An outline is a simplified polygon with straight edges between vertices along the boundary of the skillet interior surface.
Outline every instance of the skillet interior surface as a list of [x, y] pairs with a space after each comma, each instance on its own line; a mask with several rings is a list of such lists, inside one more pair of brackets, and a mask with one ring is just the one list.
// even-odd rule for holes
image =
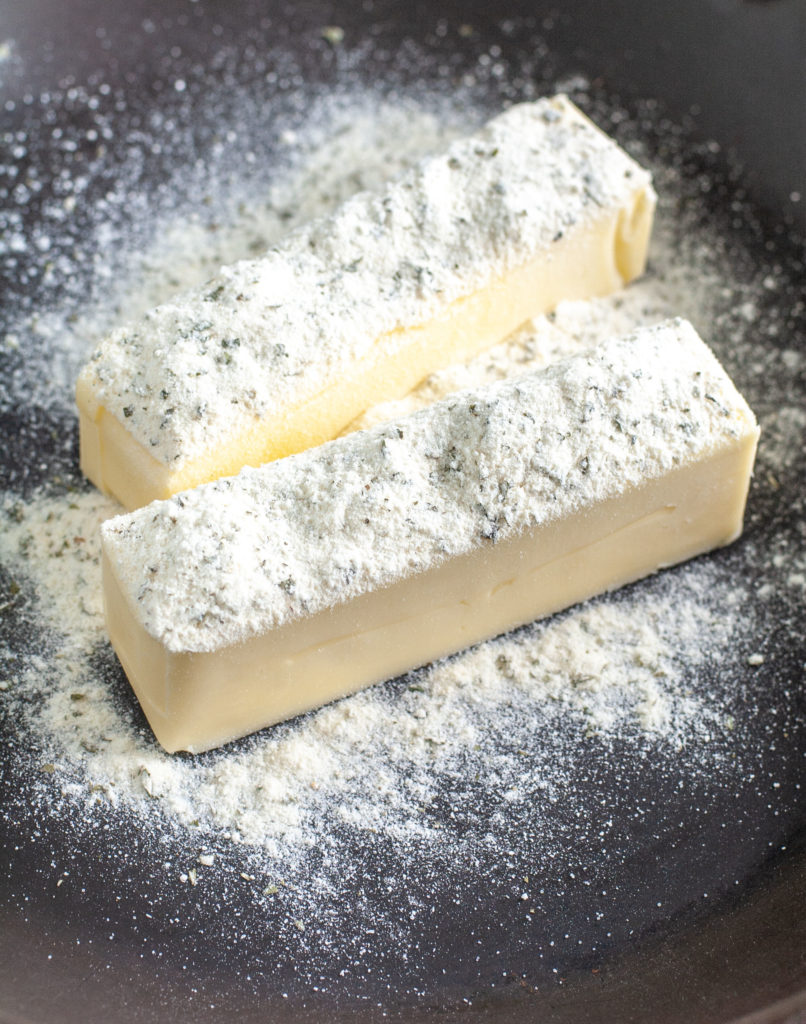
[[[337, 883], [318, 897], [318, 919], [295, 891], [257, 899], [235, 850], [219, 854], [216, 868], [190, 885], [171, 869], [179, 856], [158, 808], [149, 827], [125, 808], [98, 803], [89, 825], [25, 728], [10, 690], [0, 693], [0, 1017], [13, 1021], [266, 1020], [340, 1020], [727, 1021], [796, 994], [806, 982], [806, 747], [803, 500], [805, 459], [802, 427], [774, 472], [755, 474], [744, 540], [709, 557], [716, 580], [740, 579], [759, 595], [744, 627], [717, 656], [700, 660], [691, 686], [709, 689], [731, 709], [729, 728], [718, 730], [719, 755], [694, 769], [674, 751], [649, 753], [629, 734], [603, 744], [594, 734], [556, 752], [574, 764], [572, 791], [491, 807], [484, 780], [463, 779], [439, 790], [428, 811], [431, 826], [451, 834], [450, 856], [425, 846], [420, 860], [404, 859], [391, 834], [343, 832]], [[796, 4], [691, 4], [660, 12], [627, 2], [605, 19], [601, 5], [484, 4], [297, 4], [78, 0], [68, 5], [39, 1], [6, 5], [0, 31], [10, 40], [0, 72], [3, 159], [2, 314], [7, 338], [32, 311], [75, 307], [110, 286], [119, 236], [142, 240], [170, 207], [194, 208], [209, 166], [233, 161], [233, 178], [260, 182], [281, 158], [280, 134], [304, 123], [310, 107], [346, 90], [373, 87], [383, 99], [443, 97], [487, 111], [585, 75], [591, 112], [625, 110], [622, 138], [660, 160], [673, 149], [682, 169], [684, 195], [723, 233], [747, 281], [768, 269], [774, 283], [755, 312], [764, 353], [757, 363], [730, 361], [730, 316], [707, 334], [776, 443], [778, 408], [804, 408], [806, 377], [802, 244], [796, 235], [799, 119]], [[65, 404], [19, 400], [29, 351], [58, 353], [58, 338], [22, 338], [1, 350], [4, 490], [15, 497], [88, 489], [77, 474], [77, 423]], [[3, 676], [13, 681], [18, 664], [49, 641], [25, 611], [34, 599], [7, 569]], [[49, 228], [48, 252], [33, 245], [62, 176], [87, 178], [69, 218]], [[135, 728], [145, 728], [111, 652], [100, 643], [93, 663]], [[253, 107], [252, 163], [244, 163], [244, 140], [220, 147], [243, 104]], [[652, 579], [627, 590], [624, 601], [664, 585]], [[391, 702], [413, 684], [409, 677], [387, 684]], [[547, 832], [561, 838], [551, 858], [542, 849]], [[70, 274], [53, 254], [70, 245]], [[732, 145], [746, 162], [741, 171], [723, 149]], [[105, 235], [96, 231], [100, 205], [109, 219]], [[122, 175], [128, 182], [124, 201], [114, 199]]]

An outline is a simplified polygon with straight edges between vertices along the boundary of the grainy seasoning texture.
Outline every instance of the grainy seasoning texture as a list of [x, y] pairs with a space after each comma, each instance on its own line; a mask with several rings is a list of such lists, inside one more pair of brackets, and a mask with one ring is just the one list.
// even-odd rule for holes
[[[211, 1005], [219, 970], [226, 1011], [246, 992], [273, 999], [429, 1004], [448, 959], [455, 1002], [506, 984], [559, 985], [570, 970], [585, 971], [661, 932], [681, 906], [700, 912], [741, 887], [766, 855], [787, 845], [802, 802], [802, 629], [806, 584], [803, 502], [804, 381], [802, 270], [782, 237], [760, 224], [716, 146], [695, 145], [649, 101], [627, 109], [578, 80], [550, 82], [551, 55], [535, 40], [517, 67], [487, 44], [444, 93], [401, 89], [392, 97], [362, 87], [309, 96], [299, 70], [274, 55], [259, 76], [294, 100], [271, 107], [236, 77], [244, 54], [224, 45], [203, 88], [210, 148], [198, 152], [186, 107], [197, 81], [190, 63], [166, 61], [166, 103], [120, 137], [127, 98], [101, 78], [33, 99], [33, 112], [54, 126], [52, 195], [36, 153], [37, 124], [7, 141], [32, 156], [19, 179], [2, 170], [2, 269], [8, 277], [0, 410], [14, 426], [0, 538], [5, 588], [0, 680], [7, 797], [0, 812], [9, 906], [22, 918], [55, 908], [83, 939], [105, 914], [93, 947], [112, 964], [121, 951], [158, 978], [168, 964]], [[218, 751], [194, 758], [167, 756], [158, 749], [102, 636], [98, 526], [119, 508], [80, 482], [71, 384], [89, 351], [109, 330], [212, 275], [220, 263], [249, 256], [363, 187], [373, 187], [512, 100], [532, 97], [562, 88], [652, 171], [661, 200], [649, 274], [624, 294], [593, 304], [568, 304], [475, 363], [432, 378], [410, 403], [543, 364], [562, 352], [667, 316], [685, 315], [713, 348], [761, 420], [762, 437], [744, 539], [736, 546]], [[155, 190], [136, 175], [161, 159], [171, 166]], [[411, 50], [417, 78], [439, 76], [421, 50]], [[127, 159], [103, 155], [119, 142]]]
[[103, 547], [126, 600], [143, 628], [170, 651], [213, 652], [441, 565], [448, 560], [582, 512], [681, 467], [730, 448], [757, 431], [753, 414], [689, 323], [670, 320], [602, 343], [594, 350], [564, 359], [543, 371], [489, 387], [461, 392], [413, 415], [183, 493], [113, 520], [102, 528]]
[[326, 384], [378, 351], [380, 338], [391, 355], [402, 341], [398, 329], [426, 323], [454, 300], [472, 294], [552, 248], [556, 242], [632, 204], [635, 194], [651, 190], [649, 175], [579, 115], [564, 97], [511, 107], [476, 134], [453, 142], [446, 152], [424, 160], [381, 194], [359, 193], [331, 215], [296, 230], [261, 257], [223, 268], [208, 282], [149, 312], [142, 321], [116, 329], [92, 356], [80, 378], [90, 394], [90, 413], [100, 404], [112, 412], [141, 446], [171, 468], [181, 468], [187, 459], [211, 453], [216, 444], [253, 425], [254, 417], [275, 417], [318, 394]]
[[[437, 798], [439, 773], [473, 751], [489, 765], [491, 734], [525, 749], [535, 743], [534, 721], [569, 713], [585, 731], [609, 733], [636, 727], [672, 749], [724, 727], [719, 711], [685, 690], [685, 672], [702, 661], [701, 631], [706, 626], [712, 643], [722, 648], [729, 640], [743, 602], [704, 564], [672, 595], [649, 593], [644, 599], [606, 600], [473, 649], [414, 677], [396, 699], [378, 687], [231, 749], [197, 760], [166, 756], [144, 731], [131, 728], [92, 661], [103, 631], [98, 523], [117, 507], [94, 492], [72, 500], [45, 499], [5, 509], [12, 522], [4, 533], [3, 554], [14, 563], [21, 552], [41, 598], [37, 613], [54, 631], [69, 626], [53, 656], [37, 656], [8, 682], [10, 696], [40, 692], [44, 699], [32, 722], [47, 754], [65, 773], [64, 790], [79, 800], [146, 803], [141, 810], [160, 807], [185, 826], [200, 820], [234, 833], [248, 845], [264, 846], [290, 868], [301, 849], [325, 841], [324, 825], [338, 796], [337, 817], [363, 829], [388, 830], [401, 841], [424, 830], [411, 812]], [[517, 763], [495, 754], [510, 800], [525, 782]], [[541, 759], [540, 778], [558, 779], [568, 768]], [[719, 613], [709, 607], [709, 594], [720, 602]]]

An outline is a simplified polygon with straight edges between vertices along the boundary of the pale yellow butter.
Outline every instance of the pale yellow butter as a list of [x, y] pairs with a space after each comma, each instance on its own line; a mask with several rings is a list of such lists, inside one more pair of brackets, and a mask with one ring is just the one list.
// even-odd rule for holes
[[159, 741], [169, 750], [205, 750], [732, 540], [739, 535], [758, 434], [755, 418], [705, 345], [684, 321], [671, 321], [609, 342], [528, 377], [462, 393], [408, 417], [190, 491], [110, 521], [103, 527], [104, 583], [109, 635]]
[[553, 308], [559, 301], [605, 295], [643, 272], [655, 203], [649, 175], [562, 96], [510, 108], [479, 132], [420, 164], [381, 195], [357, 195], [331, 216], [298, 231], [262, 258], [222, 269], [219, 278], [152, 311], [142, 321], [114, 332], [93, 355], [77, 381], [82, 469], [91, 480], [130, 508], [329, 440], [371, 405], [403, 396], [435, 370], [465, 359], [501, 340], [527, 319]]

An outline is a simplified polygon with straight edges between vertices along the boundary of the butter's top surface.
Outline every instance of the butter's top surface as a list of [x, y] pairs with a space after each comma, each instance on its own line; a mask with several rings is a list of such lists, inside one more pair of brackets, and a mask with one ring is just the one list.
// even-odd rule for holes
[[203, 287], [190, 290], [110, 335], [91, 356], [80, 377], [80, 390], [91, 414], [101, 405], [114, 414], [149, 453], [173, 470], [255, 420], [300, 404], [365, 356], [381, 337], [393, 349], [396, 328], [427, 322], [449, 302], [473, 292], [554, 243], [572, 229], [628, 202], [638, 191], [650, 188], [650, 175], [585, 118], [564, 96], [512, 106], [471, 137], [456, 141], [441, 155], [426, 158], [381, 194], [362, 193], [345, 202], [336, 212], [298, 229], [261, 257], [225, 267]]
[[522, 378], [462, 392], [409, 416], [192, 490], [108, 521], [102, 528], [103, 548], [129, 604], [147, 632], [172, 651], [214, 651], [441, 564], [446, 560], [581, 510], [757, 432], [754, 416], [706, 345], [686, 321], [674, 320], [606, 341], [597, 348]]

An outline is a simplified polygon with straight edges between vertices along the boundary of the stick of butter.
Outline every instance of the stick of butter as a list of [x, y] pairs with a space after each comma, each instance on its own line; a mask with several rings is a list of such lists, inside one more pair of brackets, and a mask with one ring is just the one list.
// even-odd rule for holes
[[84, 366], [77, 384], [82, 469], [93, 482], [130, 508], [329, 440], [371, 405], [403, 396], [434, 370], [465, 359], [501, 340], [528, 318], [553, 308], [562, 299], [583, 299], [612, 292], [643, 272], [655, 201], [649, 175], [562, 96], [510, 108], [473, 136], [453, 143], [443, 154], [425, 160], [380, 195], [359, 194], [330, 216], [297, 230], [263, 256], [225, 268], [203, 288], [188, 291], [107, 338]]
[[456, 394], [414, 414], [203, 486], [107, 521], [101, 530], [108, 634], [159, 741], [168, 750], [203, 751], [735, 539], [739, 535], [758, 434], [755, 417], [691, 325], [678, 319], [637, 331], [522, 378]]

